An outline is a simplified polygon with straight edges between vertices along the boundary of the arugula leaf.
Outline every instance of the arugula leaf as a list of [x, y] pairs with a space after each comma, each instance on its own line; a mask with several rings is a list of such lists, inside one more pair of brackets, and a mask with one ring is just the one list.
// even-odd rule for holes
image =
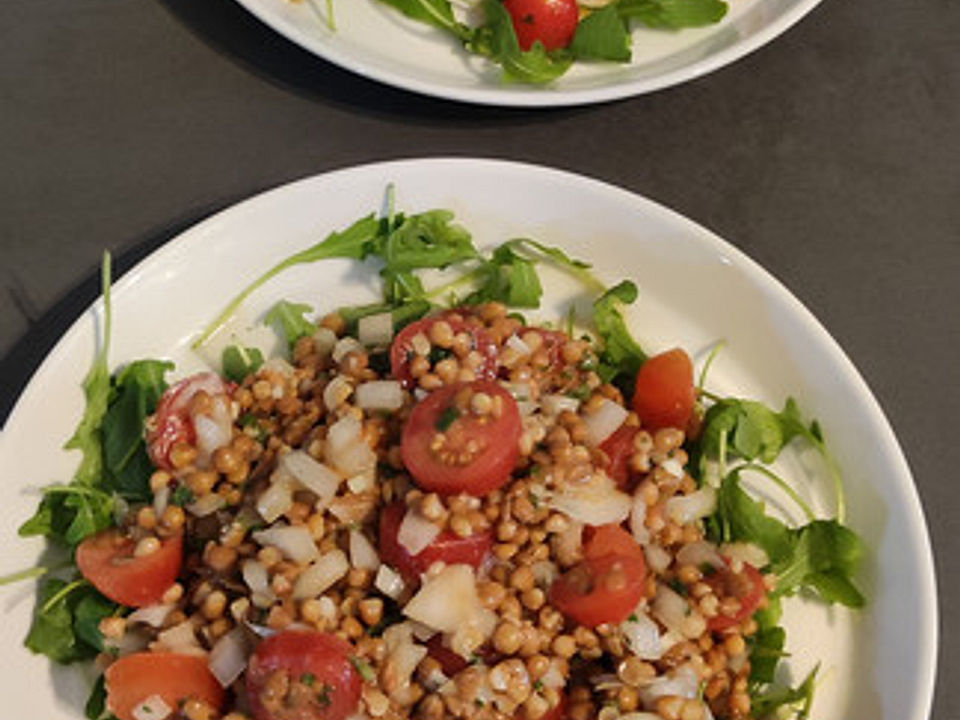
[[105, 677], [101, 674], [94, 683], [85, 705], [84, 711], [85, 717], [89, 720], [101, 720], [105, 713], [106, 709], [106, 690]]
[[634, 376], [648, 356], [631, 335], [621, 312], [622, 305], [634, 303], [638, 294], [636, 285], [630, 281], [623, 281], [607, 291], [594, 302], [594, 322], [602, 344], [600, 376], [607, 380], [620, 376]]
[[853, 531], [834, 520], [815, 520], [799, 529], [794, 551], [791, 557], [775, 565], [774, 569], [778, 576], [777, 594], [790, 594], [797, 589], [805, 587], [815, 590], [826, 603], [838, 603], [855, 608], [863, 607], [866, 600], [850, 579], [855, 574], [863, 553], [862, 541]]
[[749, 461], [757, 459], [769, 464], [776, 459], [786, 442], [779, 416], [760, 402], [733, 398], [725, 398], [711, 406], [704, 417], [701, 444], [702, 458], [717, 459], [721, 456], [720, 445], [727, 437], [731, 440], [726, 452]]
[[258, 348], [235, 345], [231, 345], [223, 349], [221, 364], [224, 375], [229, 379], [240, 384], [249, 375], [256, 372], [263, 364], [264, 360], [262, 353]]
[[86, 581], [77, 581], [69, 584], [63, 580], [54, 578], [43, 583], [38, 594], [37, 607], [31, 627], [25, 642], [26, 647], [36, 653], [43, 654], [62, 664], [91, 658], [103, 649], [103, 640], [98, 627], [100, 620], [114, 613], [117, 605], [104, 598]]
[[157, 360], [140, 360], [130, 364], [116, 376], [112, 383], [112, 399], [102, 423], [103, 445], [107, 485], [127, 498], [146, 502], [152, 498], [148, 480], [154, 467], [148, 457], [143, 437], [143, 428], [147, 416], [154, 412], [161, 396], [167, 387], [164, 375], [175, 367], [172, 362]]
[[201, 334], [192, 345], [194, 349], [198, 348], [228, 320], [247, 297], [271, 279], [283, 271], [298, 264], [306, 264], [329, 258], [346, 258], [363, 259], [370, 253], [372, 244], [380, 232], [381, 222], [372, 214], [355, 222], [344, 230], [331, 233], [322, 241], [279, 262], [240, 292]]
[[306, 319], [305, 315], [313, 310], [309, 305], [289, 302], [285, 300], [281, 300], [267, 313], [264, 319], [264, 323], [270, 325], [276, 324], [280, 326], [291, 349], [301, 337], [312, 335], [316, 330], [316, 324]]
[[491, 258], [473, 273], [479, 278], [479, 287], [464, 299], [464, 304], [478, 304], [490, 301], [499, 301], [513, 307], [538, 308], [543, 291], [534, 262], [518, 254], [513, 248], [511, 242], [507, 242], [494, 250]]
[[818, 663], [797, 688], [782, 687], [776, 687], [751, 695], [751, 714], [756, 717], [765, 717], [769, 716], [781, 708], [793, 706], [799, 706], [796, 710], [796, 718], [803, 719], [808, 717], [812, 703], [815, 686], [815, 679], [820, 667]]
[[544, 84], [556, 79], [565, 73], [572, 63], [572, 57], [569, 52], [559, 51], [547, 52], [541, 42], [535, 42], [530, 50], [522, 51], [509, 13], [499, 0], [485, 0], [482, 5], [486, 20], [485, 24], [475, 30], [472, 37], [467, 40], [466, 45], [469, 50], [488, 57], [503, 67], [503, 81], [508, 82], [521, 82], [535, 84]]
[[602, 60], [620, 62], [628, 62], [631, 58], [631, 38], [625, 21], [619, 12], [617, 3], [611, 3], [599, 10], [591, 13], [579, 22], [569, 49], [577, 60]]
[[717, 23], [724, 17], [729, 6], [721, 0], [618, 0], [616, 7], [619, 14], [624, 20], [637, 20], [650, 27], [656, 28], [675, 29], [690, 27], [698, 27]]
[[763, 503], [750, 497], [741, 487], [738, 470], [734, 470], [723, 479], [718, 494], [717, 511], [721, 524], [723, 541], [745, 541], [754, 543], [764, 550], [774, 565], [787, 561], [792, 558], [796, 540], [795, 536], [784, 523], [767, 515]]
[[436, 209], [406, 217], [387, 237], [379, 253], [385, 262], [386, 270], [391, 273], [401, 273], [424, 268], [444, 268], [455, 263], [479, 257], [469, 232], [461, 226], [453, 223], [454, 214], [450, 211]]
[[382, 0], [380, 1], [395, 8], [408, 17], [451, 32], [458, 37], [464, 39], [469, 36], [470, 29], [455, 20], [449, 0]]
[[422, 317], [430, 311], [433, 307], [429, 301], [421, 299], [412, 299], [397, 305], [386, 303], [378, 303], [367, 305], [340, 308], [338, 312], [345, 321], [349, 332], [355, 332], [357, 322], [363, 317], [379, 314], [390, 311], [395, 331], [400, 330], [406, 325]]

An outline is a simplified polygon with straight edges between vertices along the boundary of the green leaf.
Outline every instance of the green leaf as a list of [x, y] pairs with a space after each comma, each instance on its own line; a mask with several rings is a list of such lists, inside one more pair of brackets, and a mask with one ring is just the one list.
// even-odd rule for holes
[[631, 37], [625, 22], [619, 13], [617, 3], [612, 3], [599, 10], [591, 13], [579, 22], [569, 49], [577, 60], [600, 60], [620, 62], [628, 62], [631, 58]]
[[638, 295], [637, 286], [632, 281], [623, 281], [610, 289], [594, 302], [594, 321], [602, 346], [600, 358], [605, 370], [600, 375], [610, 379], [619, 375], [634, 376], [648, 356], [631, 335], [621, 312], [622, 306], [633, 303]]
[[518, 254], [508, 242], [495, 249], [490, 259], [473, 273], [479, 278], [479, 287], [464, 299], [464, 304], [469, 305], [492, 301], [502, 302], [511, 307], [539, 308], [542, 292], [542, 288], [534, 262]]
[[312, 311], [312, 307], [305, 304], [292, 303], [282, 299], [268, 312], [264, 319], [264, 323], [270, 325], [279, 325], [283, 332], [288, 344], [292, 348], [301, 337], [312, 335], [316, 330], [316, 325], [304, 316]]
[[785, 630], [780, 626], [760, 630], [751, 638], [749, 659], [751, 667], [750, 683], [769, 683], [773, 681], [776, 668], [781, 658], [785, 656], [783, 650], [786, 638]]
[[573, 62], [570, 53], [563, 51], [547, 52], [541, 42], [536, 42], [529, 51], [521, 51], [510, 14], [498, 0], [484, 0], [483, 7], [486, 20], [485, 24], [476, 30], [467, 43], [467, 47], [474, 52], [488, 57], [503, 67], [503, 81], [539, 84], [548, 83], [564, 74]]
[[704, 458], [719, 459], [721, 437], [728, 437], [731, 441], [727, 448], [728, 455], [750, 461], [757, 459], [769, 464], [777, 458], [786, 441], [779, 416], [759, 401], [726, 398], [712, 405], [705, 415], [702, 432], [701, 449]]
[[669, 29], [675, 29], [704, 26], [717, 23], [724, 17], [728, 9], [728, 4], [719, 0], [618, 0], [616, 7], [621, 17], [626, 20], [636, 20], [650, 27]]
[[223, 373], [227, 378], [235, 382], [240, 383], [249, 375], [254, 373], [263, 365], [264, 359], [261, 351], [257, 348], [252, 348], [236, 345], [231, 345], [223, 349], [221, 361]]
[[106, 711], [106, 692], [105, 677], [101, 674], [94, 683], [85, 705], [84, 711], [85, 717], [89, 720], [101, 720]]
[[92, 657], [97, 653], [96, 648], [87, 644], [76, 635], [73, 625], [73, 608], [75, 601], [65, 581], [58, 579], [50, 579], [43, 584], [38, 595], [37, 609], [30, 629], [25, 642], [26, 647], [35, 653], [44, 654], [56, 662], [64, 664]]
[[461, 261], [477, 258], [479, 254], [474, 246], [470, 233], [461, 226], [453, 223], [453, 212], [437, 209], [406, 217], [387, 237], [382, 250], [382, 256], [387, 271], [393, 275], [423, 268], [444, 268]]
[[468, 29], [456, 21], [449, 0], [382, 0], [380, 1], [395, 8], [410, 18], [451, 32], [461, 38], [466, 37], [469, 33]]
[[804, 719], [808, 717], [812, 703], [815, 686], [815, 679], [819, 669], [819, 663], [797, 688], [781, 687], [774, 687], [751, 695], [751, 715], [755, 717], [768, 717], [781, 708], [796, 707], [796, 718]]
[[333, 232], [322, 241], [281, 261], [258, 278], [239, 293], [193, 343], [192, 347], [198, 348], [229, 319], [248, 296], [271, 279], [283, 271], [299, 264], [306, 264], [329, 258], [349, 258], [362, 259], [369, 255], [375, 240], [380, 232], [381, 222], [372, 214], [355, 222], [343, 231]]
[[792, 558], [796, 539], [790, 529], [783, 523], [767, 515], [763, 503], [753, 499], [741, 488], [738, 471], [733, 471], [723, 479], [718, 495], [718, 505], [717, 512], [721, 520], [724, 541], [744, 541], [754, 543], [764, 549], [773, 564], [781, 563]]
[[778, 577], [777, 594], [788, 594], [805, 587], [815, 590], [825, 602], [842, 604], [851, 607], [858, 608], [864, 605], [865, 599], [853, 583], [852, 577], [857, 571], [863, 552], [862, 540], [852, 531], [835, 520], [815, 520], [799, 529], [794, 554], [773, 565]]
[[98, 626], [102, 620], [115, 614], [119, 606], [106, 598], [92, 588], [87, 587], [75, 604], [73, 612], [73, 627], [78, 639], [100, 652], [104, 651], [104, 638]]
[[369, 305], [339, 308], [338, 312], [345, 321], [349, 332], [355, 333], [357, 323], [360, 318], [391, 311], [395, 332], [400, 330], [406, 325], [424, 316], [431, 310], [432, 306], [428, 300], [416, 299], [406, 301], [399, 305], [394, 305], [390, 303], [377, 303]]

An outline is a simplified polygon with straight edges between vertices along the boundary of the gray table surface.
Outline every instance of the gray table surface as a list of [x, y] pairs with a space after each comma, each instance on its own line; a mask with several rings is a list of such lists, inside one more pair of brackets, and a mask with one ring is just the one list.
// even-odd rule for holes
[[258, 23], [230, 0], [131, 2], [112, 0], [5, 0], [0, 15], [0, 423], [44, 354], [97, 292], [96, 269], [102, 248], [111, 248], [124, 269], [192, 223], [257, 191], [317, 172], [383, 159], [446, 154], [509, 158], [576, 170], [640, 192], [712, 228], [772, 271], [817, 315], [861, 370], [888, 415], [911, 464], [928, 519], [938, 570], [942, 617], [940, 667], [933, 719], [960, 718], [960, 618], [954, 598], [960, 591], [960, 555], [957, 422], [960, 313], [960, 10], [947, 0], [828, 0], [784, 36], [736, 64], [699, 80], [652, 95], [600, 106], [548, 111], [485, 109], [423, 98], [355, 77], [296, 48]]

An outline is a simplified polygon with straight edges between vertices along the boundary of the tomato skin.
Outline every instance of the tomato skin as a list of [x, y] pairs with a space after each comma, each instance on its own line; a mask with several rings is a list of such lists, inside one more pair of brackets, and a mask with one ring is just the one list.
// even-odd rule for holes
[[632, 405], [640, 418], [642, 427], [649, 430], [656, 430], [669, 427], [687, 430], [694, 415], [696, 392], [694, 384], [692, 359], [683, 349], [676, 348], [650, 358], [642, 365], [638, 373]]
[[407, 508], [401, 501], [387, 507], [381, 512], [379, 528], [379, 547], [381, 559], [399, 571], [407, 582], [419, 582], [419, 576], [427, 571], [434, 562], [442, 561], [447, 564], [465, 564], [478, 568], [493, 547], [493, 534], [491, 530], [484, 530], [467, 537], [461, 537], [448, 530], [441, 532], [429, 546], [416, 555], [411, 555], [398, 541], [398, 532]]
[[234, 386], [213, 372], [202, 372], [184, 379], [167, 389], [161, 397], [156, 410], [148, 426], [146, 442], [148, 453], [155, 466], [168, 471], [174, 469], [170, 459], [170, 452], [177, 443], [195, 443], [196, 436], [193, 420], [190, 413], [190, 402], [197, 393], [203, 391], [210, 395], [231, 394]]
[[483, 362], [475, 371], [476, 377], [482, 379], [492, 379], [496, 377], [498, 366], [498, 355], [497, 346], [484, 328], [467, 322], [461, 314], [456, 311], [450, 311], [419, 320], [406, 326], [395, 338], [390, 348], [391, 373], [406, 388], [414, 386], [415, 382], [410, 372], [410, 355], [413, 351], [412, 340], [420, 332], [429, 337], [430, 328], [440, 320], [446, 321], [452, 328], [454, 335], [464, 331], [471, 336], [473, 349], [480, 353]]
[[[404, 464], [420, 488], [446, 495], [463, 492], [479, 497], [499, 488], [508, 481], [519, 456], [519, 440], [522, 428], [520, 413], [516, 401], [498, 382], [487, 380], [449, 385], [436, 390], [414, 407], [403, 433], [401, 450]], [[443, 431], [448, 446], [457, 452], [469, 442], [479, 443], [480, 447], [472, 461], [464, 465], [455, 465], [443, 462], [431, 446], [438, 432], [437, 423], [453, 403], [459, 392], [468, 388], [473, 392], [501, 398], [502, 413], [497, 419], [489, 415], [480, 418], [467, 411], [452, 421]]]
[[510, 14], [520, 47], [524, 51], [529, 50], [535, 42], [540, 41], [546, 50], [553, 50], [567, 47], [573, 39], [579, 20], [579, 10], [576, 0], [505, 0], [504, 7]]
[[103, 531], [85, 539], [78, 547], [76, 553], [76, 563], [83, 576], [106, 597], [125, 606], [144, 607], [157, 603], [175, 581], [181, 569], [183, 553], [182, 533], [163, 540], [159, 549], [149, 555], [134, 557], [135, 541], [114, 528]]
[[629, 490], [630, 469], [629, 464], [634, 451], [634, 440], [639, 431], [639, 427], [623, 424], [609, 437], [600, 445], [600, 449], [607, 455], [608, 461], [606, 469], [609, 476], [621, 490]]
[[556, 580], [550, 588], [550, 601], [565, 614], [584, 626], [593, 627], [605, 623], [619, 623], [628, 617], [643, 596], [645, 587], [646, 565], [642, 549], [630, 533], [617, 524], [604, 525], [585, 529], [584, 560]]
[[[739, 575], [734, 573], [731, 569], [721, 570], [705, 578], [704, 581], [713, 588], [718, 596], [733, 594], [737, 597], [741, 605], [740, 609], [736, 614], [731, 616], [720, 614], [708, 619], [707, 626], [710, 631], [720, 632], [735, 627], [753, 615], [758, 608], [766, 594], [766, 587], [761, 572], [748, 563], [743, 563], [743, 570]], [[745, 586], [744, 580], [750, 585]]]
[[[248, 701], [255, 720], [342, 720], [354, 713], [360, 698], [362, 681], [350, 659], [354, 651], [349, 643], [331, 634], [309, 631], [282, 631], [262, 641], [251, 657], [246, 674]], [[261, 695], [271, 675], [278, 670], [285, 670], [296, 679], [308, 674], [313, 676], [315, 682], [329, 687], [329, 703], [321, 707], [315, 704], [296, 707], [288, 707], [272, 712], [262, 704]]]
[[106, 708], [120, 720], [134, 720], [133, 711], [144, 701], [154, 695], [159, 695], [167, 705], [176, 711], [181, 701], [190, 698], [200, 699], [218, 710], [223, 706], [224, 690], [210, 671], [204, 658], [165, 652], [142, 652], [125, 656], [112, 663], [104, 673], [107, 691]]

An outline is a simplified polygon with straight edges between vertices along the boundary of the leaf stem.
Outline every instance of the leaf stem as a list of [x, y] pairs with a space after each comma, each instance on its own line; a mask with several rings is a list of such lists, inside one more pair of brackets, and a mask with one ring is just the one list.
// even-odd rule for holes
[[793, 501], [804, 513], [808, 521], [812, 521], [817, 518], [810, 507], [789, 484], [775, 473], [763, 466], [755, 463], [747, 463], [737, 468], [738, 471], [747, 470], [751, 470], [759, 472], [775, 483], [778, 487], [790, 497]]
[[0, 576], [0, 586], [11, 584], [25, 580], [39, 577], [49, 572], [49, 568], [41, 566], [34, 567], [12, 573], [4, 576]]
[[85, 578], [79, 578], [65, 586], [51, 597], [43, 606], [41, 610], [41, 614], [49, 612], [51, 608], [66, 598], [72, 591], [89, 583]]

